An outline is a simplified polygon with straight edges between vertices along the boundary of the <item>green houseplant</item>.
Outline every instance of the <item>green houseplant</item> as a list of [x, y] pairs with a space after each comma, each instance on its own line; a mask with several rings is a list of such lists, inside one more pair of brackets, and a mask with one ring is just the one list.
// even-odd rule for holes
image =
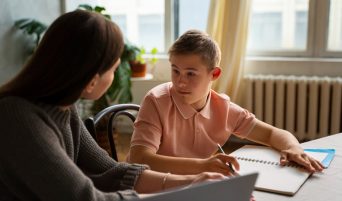
[[35, 49], [38, 45], [41, 38], [42, 34], [46, 31], [47, 27], [46, 25], [34, 19], [24, 18], [26, 19], [20, 19], [16, 21], [15, 22], [14, 26], [19, 29], [23, 31], [25, 35], [31, 36], [35, 39], [33, 39], [34, 44], [30, 46], [32, 47], [30, 51], [30, 53], [33, 53]]
[[156, 55], [158, 51], [157, 48], [153, 48], [150, 53], [151, 58], [145, 58], [146, 53], [146, 49], [142, 47], [143, 48], [137, 48], [136, 55], [134, 59], [130, 62], [132, 73], [132, 77], [144, 77], [146, 74], [147, 68], [147, 64], [150, 64], [151, 66], [151, 71], [153, 72], [155, 65], [155, 64], [158, 60], [158, 57], [157, 59]]

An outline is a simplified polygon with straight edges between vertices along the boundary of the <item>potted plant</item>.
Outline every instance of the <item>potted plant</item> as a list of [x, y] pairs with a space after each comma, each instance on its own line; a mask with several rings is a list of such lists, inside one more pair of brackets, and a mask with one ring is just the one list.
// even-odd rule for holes
[[20, 19], [14, 22], [16, 23], [13, 25], [17, 28], [22, 30], [26, 35], [34, 37], [32, 46], [31, 44], [30, 46], [30, 54], [32, 54], [37, 46], [38, 46], [40, 40], [43, 33], [46, 31], [47, 27], [46, 25], [34, 19], [24, 18], [26, 19]]
[[137, 51], [136, 56], [134, 60], [130, 61], [130, 65], [132, 72], [132, 77], [144, 77], [146, 74], [146, 69], [147, 69], [146, 65], [147, 65], [145, 60], [142, 56], [146, 53], [146, 50], [143, 48], [138, 48]]
[[155, 64], [157, 61], [156, 55], [158, 51], [157, 48], [153, 48], [150, 53], [151, 54], [151, 58], [145, 58], [146, 50], [146, 49], [142, 47], [143, 48], [136, 48], [137, 52], [135, 53], [136, 55], [134, 60], [130, 61], [130, 64], [132, 72], [132, 77], [146, 77], [147, 67], [148, 62], [151, 66], [151, 72], [155, 71], [154, 70]]

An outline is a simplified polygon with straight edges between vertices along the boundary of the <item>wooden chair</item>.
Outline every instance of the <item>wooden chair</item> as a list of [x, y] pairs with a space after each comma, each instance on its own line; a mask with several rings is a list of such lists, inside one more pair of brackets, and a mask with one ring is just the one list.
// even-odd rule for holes
[[107, 107], [98, 113], [93, 117], [89, 117], [86, 119], [84, 121], [86, 127], [94, 139], [98, 142], [98, 137], [97, 133], [96, 128], [100, 121], [104, 119], [104, 118], [108, 118], [108, 121], [106, 122], [107, 132], [107, 136], [109, 141], [111, 156], [112, 154], [112, 158], [118, 161], [118, 156], [116, 147], [115, 142], [113, 136], [113, 131], [115, 131], [115, 124], [113, 124], [113, 123], [118, 116], [123, 115], [127, 116], [128, 117], [134, 122], [136, 118], [132, 111], [139, 111], [140, 107], [139, 105], [135, 104], [118, 104]]

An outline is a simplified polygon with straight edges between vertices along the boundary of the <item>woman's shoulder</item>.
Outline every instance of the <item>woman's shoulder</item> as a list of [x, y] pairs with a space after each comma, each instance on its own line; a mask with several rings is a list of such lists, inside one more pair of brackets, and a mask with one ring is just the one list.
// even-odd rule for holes
[[2, 122], [6, 118], [9, 122], [12, 118], [13, 121], [18, 121], [19, 119], [24, 120], [24, 119], [28, 120], [32, 120], [37, 119], [36, 116], [41, 116], [42, 110], [37, 107], [36, 105], [29, 101], [23, 98], [14, 96], [6, 96], [8, 97], [4, 97], [0, 98], [0, 109], [1, 113], [0, 118]]
[[46, 110], [45, 112], [44, 108], [39, 106], [38, 103], [35, 103], [24, 98], [16, 96], [8, 96], [0, 98], [0, 111], [2, 112], [2, 116], [5, 118], [14, 118], [18, 119], [18, 118], [22, 119], [25, 118], [30, 119], [37, 118], [37, 116], [40, 116], [41, 118], [46, 117], [48, 116]]
[[34, 107], [33, 103], [23, 98], [15, 96], [8, 96], [0, 98], [0, 108], [6, 109], [9, 110], [13, 109], [13, 110], [17, 109], [21, 109], [22, 110], [26, 108], [29, 109]]
[[0, 109], [1, 113], [0, 118], [0, 130], [4, 131], [9, 134], [7, 140], [19, 134], [20, 133], [24, 133], [28, 134], [28, 132], [34, 128], [42, 128], [36, 125], [41, 123], [40, 119], [44, 119], [42, 113], [42, 111], [29, 101], [23, 98], [11, 96], [7, 96], [9, 97], [4, 97], [0, 98]]

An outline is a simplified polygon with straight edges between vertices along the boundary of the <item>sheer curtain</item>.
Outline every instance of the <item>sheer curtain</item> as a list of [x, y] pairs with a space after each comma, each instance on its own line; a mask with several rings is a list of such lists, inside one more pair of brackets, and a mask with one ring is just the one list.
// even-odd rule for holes
[[222, 75], [213, 85], [213, 89], [221, 93], [225, 93], [230, 96], [233, 101], [237, 101], [240, 95], [239, 92], [241, 87], [244, 70], [244, 61], [246, 52], [248, 31], [248, 26], [251, 3], [252, 0], [211, 0], [208, 18], [207, 31], [218, 43], [221, 49], [222, 57], [220, 65], [222, 69]]

